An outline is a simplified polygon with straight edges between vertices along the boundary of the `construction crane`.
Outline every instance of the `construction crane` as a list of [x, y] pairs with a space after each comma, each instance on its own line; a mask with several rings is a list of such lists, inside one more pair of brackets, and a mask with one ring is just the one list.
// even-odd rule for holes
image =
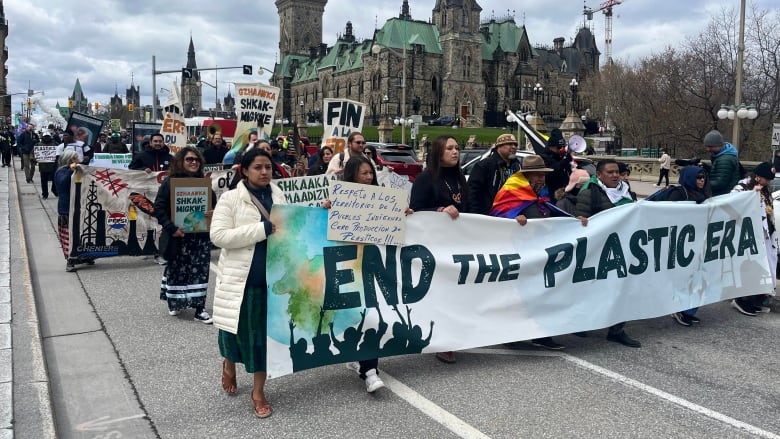
[[593, 21], [593, 14], [600, 11], [603, 11], [605, 18], [605, 53], [606, 63], [612, 64], [612, 18], [613, 14], [612, 9], [615, 6], [622, 4], [625, 0], [606, 0], [596, 9], [591, 9], [586, 6], [585, 5], [583, 13], [588, 21]]

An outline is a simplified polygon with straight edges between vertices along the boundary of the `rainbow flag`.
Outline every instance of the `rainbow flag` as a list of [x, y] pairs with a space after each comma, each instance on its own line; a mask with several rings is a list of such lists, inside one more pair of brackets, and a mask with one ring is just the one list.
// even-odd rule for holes
[[548, 210], [551, 216], [557, 217], [564, 216], [572, 216], [553, 205], [549, 197], [548, 189], [545, 185], [539, 194], [536, 194], [525, 176], [523, 172], [515, 172], [505, 183], [496, 195], [492, 208], [489, 214], [493, 216], [513, 219], [522, 213], [530, 204], [537, 203], [541, 211]]

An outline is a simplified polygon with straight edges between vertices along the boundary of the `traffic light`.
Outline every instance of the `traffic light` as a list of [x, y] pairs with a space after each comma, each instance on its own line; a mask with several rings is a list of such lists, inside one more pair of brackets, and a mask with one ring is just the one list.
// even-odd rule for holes
[[28, 110], [32, 109], [32, 100], [29, 98], [27, 98], [27, 103], [26, 101], [27, 108]]
[[133, 112], [134, 110], [134, 104], [132, 103], [128, 103], [127, 107], [128, 111]]
[[100, 106], [99, 102], [95, 102], [94, 105], [95, 111], [98, 111]]
[[74, 102], [72, 98], [69, 98], [68, 101], [68, 108], [72, 109], [74, 105]]

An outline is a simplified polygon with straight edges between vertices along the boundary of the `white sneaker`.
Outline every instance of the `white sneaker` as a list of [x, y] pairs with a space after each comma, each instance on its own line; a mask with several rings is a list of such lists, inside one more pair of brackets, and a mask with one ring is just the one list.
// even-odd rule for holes
[[154, 262], [158, 264], [159, 265], [165, 265], [167, 264], [167, 260], [166, 260], [162, 257], [158, 255], [154, 257]]
[[346, 368], [355, 372], [359, 374], [360, 372], [360, 366], [359, 362], [349, 362], [345, 364]]
[[170, 316], [176, 316], [180, 314], [181, 312], [181, 310], [169, 310], [168, 312]]
[[368, 393], [372, 393], [377, 390], [385, 386], [382, 380], [378, 377], [376, 369], [370, 369], [366, 374], [365, 382], [367, 391]]
[[213, 320], [209, 313], [204, 310], [200, 313], [199, 314], [195, 314], [194, 319], [195, 320], [201, 322], [205, 324], [212, 324]]

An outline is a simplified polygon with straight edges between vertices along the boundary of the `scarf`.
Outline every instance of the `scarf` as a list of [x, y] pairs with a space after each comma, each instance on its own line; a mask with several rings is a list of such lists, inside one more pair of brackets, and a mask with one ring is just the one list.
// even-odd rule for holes
[[589, 182], [597, 184], [604, 190], [612, 204], [617, 206], [634, 202], [629, 191], [629, 185], [620, 180], [617, 187], [613, 188], [608, 188], [594, 175]]

